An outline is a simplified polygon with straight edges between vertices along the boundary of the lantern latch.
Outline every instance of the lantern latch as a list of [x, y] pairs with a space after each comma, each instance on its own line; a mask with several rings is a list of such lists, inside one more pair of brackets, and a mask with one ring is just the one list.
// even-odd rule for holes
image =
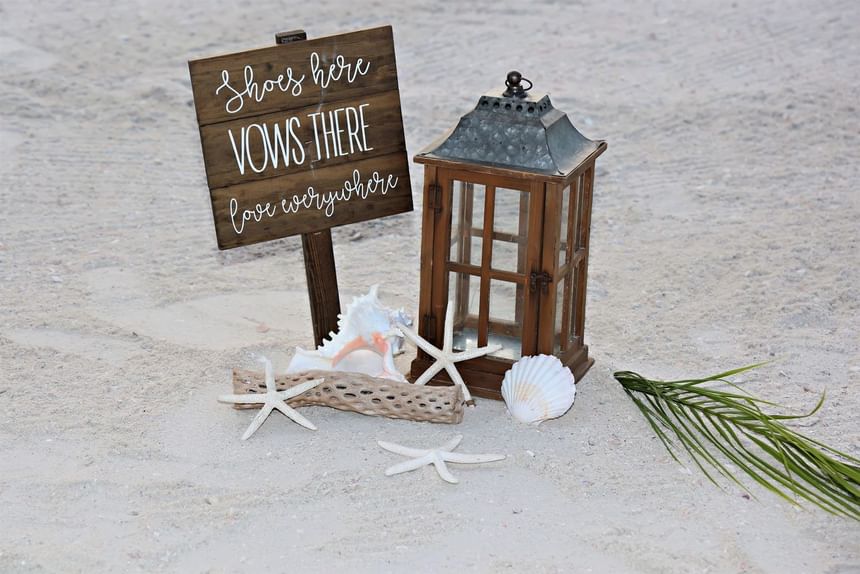
[[530, 275], [529, 282], [530, 290], [533, 292], [537, 290], [539, 285], [543, 293], [548, 293], [548, 287], [553, 281], [552, 276], [543, 270], [542, 272], [532, 272]]
[[429, 203], [428, 207], [432, 209], [436, 213], [440, 213], [442, 209], [442, 188], [439, 184], [434, 182], [428, 186], [429, 195], [428, 198]]

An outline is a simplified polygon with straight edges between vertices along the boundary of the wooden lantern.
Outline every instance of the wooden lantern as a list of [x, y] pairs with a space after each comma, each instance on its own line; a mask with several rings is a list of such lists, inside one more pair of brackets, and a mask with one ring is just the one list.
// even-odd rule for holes
[[[532, 83], [514, 71], [507, 76], [505, 92], [483, 95], [474, 110], [463, 116], [456, 127], [415, 157], [416, 162], [425, 164], [418, 333], [436, 346], [442, 347], [446, 310], [449, 300], [454, 308], [453, 350], [464, 350], [493, 343], [502, 344], [502, 349], [494, 354], [458, 363], [457, 367], [473, 395], [498, 399], [504, 373], [523, 355], [554, 354], [580, 379], [593, 363], [584, 340], [589, 235], [596, 158], [606, 149], [606, 142], [586, 139], [572, 124], [566, 114], [554, 108], [547, 94], [536, 98], [528, 93]], [[420, 350], [410, 369], [413, 378], [419, 377], [433, 361]], [[451, 384], [444, 370], [432, 382]]]

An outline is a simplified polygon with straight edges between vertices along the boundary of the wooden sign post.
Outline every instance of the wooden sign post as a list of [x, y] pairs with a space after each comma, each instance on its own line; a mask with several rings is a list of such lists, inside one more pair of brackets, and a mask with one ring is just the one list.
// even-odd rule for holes
[[335, 226], [369, 220], [412, 210], [412, 198], [401, 112], [392, 31], [390, 26], [310, 40], [302, 30], [277, 34], [275, 47], [192, 61], [189, 66], [219, 249], [228, 249], [301, 234], [316, 345], [336, 327], [340, 308], [330, 229]]

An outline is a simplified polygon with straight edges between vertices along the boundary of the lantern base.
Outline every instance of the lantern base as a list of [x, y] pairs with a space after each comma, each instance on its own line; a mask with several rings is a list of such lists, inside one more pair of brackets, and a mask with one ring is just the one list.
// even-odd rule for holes
[[[515, 361], [490, 357], [481, 357], [473, 360], [457, 363], [457, 369], [473, 396], [502, 401], [501, 386], [505, 374]], [[585, 344], [564, 363], [571, 371], [578, 383], [594, 363], [594, 359], [588, 356], [588, 348]], [[409, 376], [409, 380], [413, 382], [433, 364], [434, 360], [420, 352], [412, 362]], [[443, 370], [432, 378], [427, 384], [431, 385], [451, 385], [452, 381], [447, 373]]]

